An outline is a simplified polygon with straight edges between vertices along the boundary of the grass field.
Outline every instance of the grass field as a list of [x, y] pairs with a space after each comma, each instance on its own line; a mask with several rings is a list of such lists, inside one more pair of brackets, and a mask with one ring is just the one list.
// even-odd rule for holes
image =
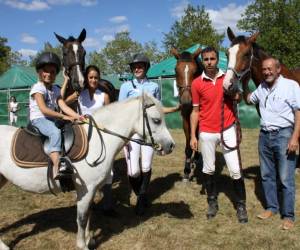
[[[150, 186], [150, 198], [153, 204], [144, 217], [136, 217], [132, 207], [135, 203], [135, 197], [130, 195], [123, 155], [119, 155], [115, 163], [115, 178], [113, 186], [113, 192], [119, 217], [113, 218], [105, 217], [100, 211], [101, 193], [97, 194], [95, 201], [97, 205], [93, 212], [91, 225], [97, 244], [97, 249], [133, 250], [144, 249], [165, 249], [169, 250], [180, 249], [300, 249], [300, 227], [297, 221], [294, 229], [290, 231], [282, 231], [279, 227], [281, 223], [279, 216], [275, 216], [267, 221], [256, 220], [256, 215], [262, 211], [263, 200], [259, 177], [259, 167], [257, 151], [257, 144], [258, 130], [244, 129], [243, 134], [243, 141], [241, 147], [242, 158], [247, 192], [247, 203], [249, 218], [249, 224], [238, 224], [233, 203], [233, 196], [231, 182], [221, 153], [217, 152], [217, 166], [221, 173], [218, 178], [219, 196], [219, 212], [214, 220], [206, 221], [206, 196], [201, 194], [202, 184], [201, 176], [196, 169], [194, 181], [187, 183], [181, 182], [184, 154], [184, 138], [181, 130], [173, 130], [172, 134], [176, 142], [176, 149], [172, 154], [164, 157], [155, 156], [152, 180]], [[0, 190], [0, 233], [2, 240], [14, 249], [25, 249], [31, 250], [38, 249], [49, 250], [57, 249], [62, 250], [75, 248], [77, 226], [76, 225], [75, 193], [61, 194], [57, 197], [50, 195], [37, 195], [24, 192], [9, 183]], [[296, 197], [296, 218], [299, 218], [299, 193]], [[296, 181], [299, 190], [299, 175]]]

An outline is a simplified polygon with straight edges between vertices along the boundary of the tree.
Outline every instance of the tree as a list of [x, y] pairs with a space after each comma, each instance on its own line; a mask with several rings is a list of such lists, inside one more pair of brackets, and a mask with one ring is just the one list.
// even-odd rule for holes
[[129, 69], [128, 64], [134, 54], [142, 51], [142, 47], [139, 43], [132, 40], [129, 36], [129, 32], [125, 31], [127, 32], [121, 32], [116, 34], [114, 40], [108, 42], [106, 46], [102, 51], [104, 58], [108, 64], [109, 65], [108, 69], [108, 73], [115, 73], [120, 75], [124, 73], [125, 72], [130, 72]]
[[146, 42], [143, 47], [143, 52], [150, 60], [151, 64], [155, 64], [158, 63], [164, 59], [166, 59], [168, 55], [169, 54], [164, 53], [159, 50], [156, 42], [154, 41], [149, 41], [151, 42]]
[[9, 65], [17, 65], [28, 66], [28, 62], [27, 61], [22, 59], [22, 54], [16, 51], [10, 51], [9, 58], [8, 57], [9, 62], [8, 60]]
[[98, 52], [94, 51], [95, 52], [90, 52], [87, 57], [87, 65], [91, 65], [89, 64], [96, 65], [100, 70], [101, 74], [107, 74], [112, 72], [109, 70], [109, 66], [102, 52], [103, 51]]
[[53, 47], [49, 42], [45, 42], [47, 43], [44, 43], [44, 47], [43, 50], [39, 51], [35, 56], [30, 56], [30, 66], [34, 67], [36, 63], [37, 58], [43, 53], [46, 52], [52, 52], [58, 55], [61, 60], [62, 60], [62, 45], [60, 44], [55, 47]]
[[10, 66], [10, 62], [9, 57], [11, 52], [11, 48], [9, 46], [5, 45], [7, 43], [7, 39], [3, 37], [0, 37], [0, 75], [7, 70]]
[[170, 51], [171, 47], [175, 47], [179, 50], [183, 50], [188, 48], [193, 45], [198, 43], [202, 45], [213, 46], [218, 49], [219, 49], [224, 38], [224, 33], [219, 35], [213, 27], [209, 15], [205, 10], [204, 6], [194, 8], [192, 5], [188, 5], [184, 12], [184, 14], [179, 21], [175, 21], [171, 28], [171, 32], [164, 34], [163, 43], [165, 48], [167, 52]]
[[300, 0], [275, 0], [271, 1], [267, 0], [256, 0], [248, 6], [237, 26], [244, 31], [252, 33], [259, 31], [260, 33], [257, 43], [265, 49], [269, 54], [278, 58], [278, 59], [289, 67], [300, 67]]

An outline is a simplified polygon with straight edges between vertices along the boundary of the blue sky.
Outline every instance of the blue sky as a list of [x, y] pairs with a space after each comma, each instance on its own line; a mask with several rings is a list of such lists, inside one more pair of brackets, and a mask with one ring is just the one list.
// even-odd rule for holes
[[[228, 25], [237, 32], [236, 23], [240, 18], [246, 7], [249, 3], [249, 0], [203, 0], [96, 0], [0, 0], [0, 21], [1, 25], [0, 36], [8, 39], [8, 45], [15, 51], [19, 51], [23, 56], [33, 55], [38, 51], [42, 49], [45, 42], [49, 42], [53, 45], [59, 44], [53, 33], [54, 32], [66, 38], [70, 35], [77, 37], [84, 27], [87, 31], [87, 37], [84, 43], [87, 52], [102, 49], [106, 43], [112, 39], [116, 33], [125, 30], [130, 32], [130, 37], [134, 40], [143, 43], [153, 40], [160, 45], [163, 37], [163, 33], [168, 33], [172, 25], [178, 19], [182, 16], [184, 9], [188, 4], [192, 4], [193, 6], [204, 5], [206, 10], [209, 14], [215, 28], [220, 32], [224, 32]], [[224, 44], [228, 44], [227, 37]]]

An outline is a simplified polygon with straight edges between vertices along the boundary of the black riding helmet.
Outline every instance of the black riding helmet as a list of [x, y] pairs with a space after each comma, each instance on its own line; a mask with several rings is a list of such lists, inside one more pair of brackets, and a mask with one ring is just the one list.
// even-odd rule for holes
[[150, 67], [150, 61], [148, 57], [143, 54], [139, 53], [140, 54], [135, 54], [132, 59], [132, 60], [129, 64], [131, 71], [133, 71], [133, 68], [132, 68], [135, 63], [144, 63], [145, 65], [145, 67], [146, 73]]
[[47, 64], [51, 64], [55, 66], [56, 68], [56, 74], [58, 74], [60, 70], [61, 64], [61, 62], [59, 58], [55, 53], [51, 52], [44, 52], [37, 58], [36, 63], [36, 71], [37, 71], [42, 68]]

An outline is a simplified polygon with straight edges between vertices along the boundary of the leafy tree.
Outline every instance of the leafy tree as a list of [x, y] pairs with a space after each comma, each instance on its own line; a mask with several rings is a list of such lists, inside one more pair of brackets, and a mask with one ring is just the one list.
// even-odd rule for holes
[[300, 67], [300, 0], [275, 0], [271, 1], [267, 0], [256, 0], [248, 6], [237, 26], [242, 30], [252, 33], [258, 31], [260, 32], [257, 42], [262, 47], [270, 54], [278, 58], [289, 67]]
[[10, 66], [9, 61], [9, 57], [11, 52], [11, 48], [9, 46], [5, 45], [7, 43], [7, 39], [3, 37], [0, 37], [0, 75], [7, 70]]
[[142, 47], [139, 43], [132, 40], [129, 35], [129, 32], [125, 31], [127, 32], [121, 32], [116, 34], [114, 40], [108, 42], [106, 46], [102, 51], [104, 58], [108, 64], [109, 65], [108, 69], [108, 73], [116, 73], [121, 75], [125, 72], [130, 72], [128, 65], [131, 59], [134, 54], [139, 52], [142, 51]]
[[52, 52], [58, 55], [61, 60], [62, 58], [62, 45], [60, 44], [55, 47], [53, 47], [49, 42], [45, 42], [47, 43], [44, 43], [44, 48], [40, 51], [34, 56], [30, 56], [30, 66], [34, 67], [37, 59], [43, 52]]
[[88, 66], [89, 64], [96, 65], [98, 67], [99, 67], [101, 74], [105, 74], [112, 73], [109, 70], [109, 66], [102, 52], [103, 51], [98, 52], [94, 51], [95, 52], [90, 52], [87, 57], [87, 59], [86, 61]]
[[167, 58], [167, 54], [162, 52], [158, 49], [157, 43], [154, 41], [149, 41], [151, 42], [146, 42], [143, 47], [143, 52], [150, 60], [152, 65], [158, 63], [163, 60]]
[[163, 43], [166, 51], [170, 51], [171, 47], [175, 47], [179, 50], [183, 50], [188, 48], [197, 43], [202, 45], [206, 45], [213, 46], [219, 49], [224, 38], [224, 33], [219, 35], [213, 27], [209, 15], [205, 10], [204, 6], [194, 8], [192, 5], [188, 5], [184, 12], [183, 17], [172, 25], [170, 33], [164, 34]]
[[17, 65], [28, 66], [28, 62], [27, 61], [22, 59], [22, 54], [16, 51], [10, 51], [9, 60], [8, 58], [9, 65]]

